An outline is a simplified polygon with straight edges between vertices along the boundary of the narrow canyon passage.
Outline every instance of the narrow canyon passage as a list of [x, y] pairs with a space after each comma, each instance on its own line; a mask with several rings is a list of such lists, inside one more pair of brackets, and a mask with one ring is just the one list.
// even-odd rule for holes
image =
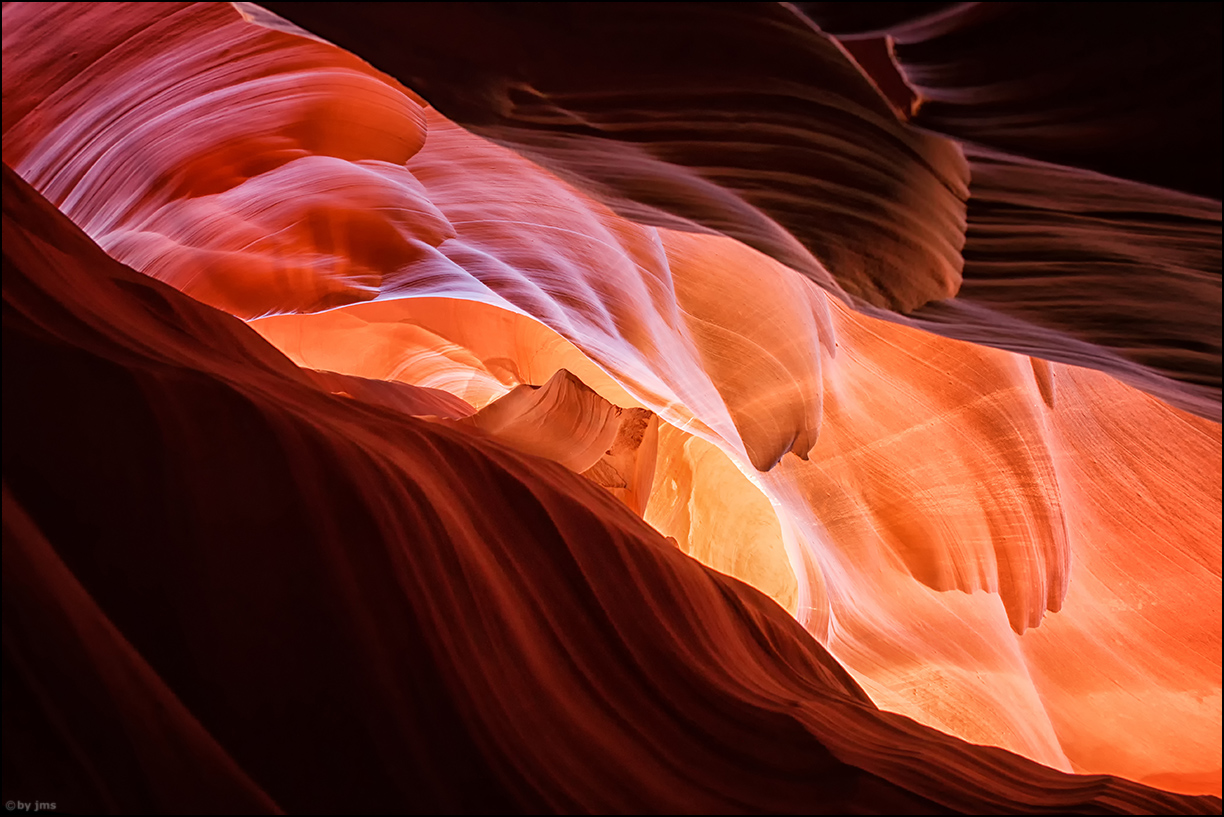
[[[1220, 47], [1208, 13], [1139, 3], [1105, 25], [1087, 3], [1048, 13], [1079, 45], [1047, 32], [1036, 4], [484, 4], [15, 3], [4, 6], [5, 800], [53, 803], [59, 811], [398, 812], [1219, 813], [1221, 776], [1220, 211], [1218, 181], [1219, 96], [1201, 67]], [[1125, 79], [1139, 104], [1085, 89], [1109, 76]], [[1149, 71], [1118, 62], [1119, 42], [1147, 50]], [[1064, 74], [1030, 68], [1042, 53]]]

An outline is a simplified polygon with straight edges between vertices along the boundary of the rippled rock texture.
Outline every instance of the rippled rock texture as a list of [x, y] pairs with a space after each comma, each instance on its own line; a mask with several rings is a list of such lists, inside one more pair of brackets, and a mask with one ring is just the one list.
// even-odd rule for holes
[[[83, 811], [430, 811], [1220, 811], [1220, 296], [1218, 12], [1136, 5], [1101, 24], [1090, 7], [952, 4], [9, 4], [4, 9], [5, 311], [5, 797]], [[1124, 62], [1138, 48], [1155, 68]]]

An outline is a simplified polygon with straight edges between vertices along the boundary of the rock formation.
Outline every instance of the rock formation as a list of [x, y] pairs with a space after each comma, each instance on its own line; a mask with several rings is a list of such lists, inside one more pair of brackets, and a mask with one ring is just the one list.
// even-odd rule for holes
[[[1137, 4], [1106, 25], [1088, 8], [1011, 4], [10, 4], [4, 8], [5, 797], [75, 811], [1219, 812], [1221, 512], [1218, 12]], [[1149, 56], [1149, 71], [1126, 62], [1127, 42]]]

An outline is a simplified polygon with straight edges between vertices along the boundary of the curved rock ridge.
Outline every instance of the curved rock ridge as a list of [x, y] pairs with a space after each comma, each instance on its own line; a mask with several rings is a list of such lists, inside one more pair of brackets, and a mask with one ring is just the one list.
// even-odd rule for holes
[[[1018, 4], [910, 4], [866, 12], [844, 3], [797, 3], [802, 12], [846, 43], [861, 65], [902, 107], [919, 109], [913, 123], [961, 139], [971, 177], [962, 287], [957, 298], [912, 312], [919, 325], [951, 337], [994, 345], [993, 336], [1008, 335], [1006, 348], [1100, 369], [1198, 415], [1219, 420], [1220, 352], [1220, 75], [1220, 9], [1215, 6], [1133, 4], [1116, 16], [1084, 4], [1064, 4], [1054, 11]], [[1026, 291], [1056, 293], [1058, 297], [1026, 297]], [[1137, 334], [1148, 340], [1148, 349], [1134, 347]]]
[[[774, 418], [745, 406], [743, 376], [702, 356], [703, 333], [714, 322], [699, 313], [689, 320], [678, 306], [665, 249], [655, 231], [627, 221], [512, 152], [473, 136], [417, 102], [417, 97], [332, 46], [251, 24], [230, 7], [123, 6], [141, 24], [125, 27], [89, 71], [66, 78], [16, 59], [7, 73], [5, 158], [115, 257], [206, 302], [244, 318], [313, 311], [350, 303], [410, 296], [457, 297], [513, 308], [545, 323], [582, 348], [599, 367], [618, 370], [629, 392], [677, 409], [664, 419], [686, 425], [697, 411], [714, 434], [745, 453], [759, 469], [769, 468], [790, 449], [803, 455], [816, 438], [820, 397], [801, 388]], [[9, 48], [17, 54], [20, 33], [43, 23], [47, 8], [6, 8]], [[773, 367], [778, 378], [801, 380], [813, 357], [801, 347]], [[147, 63], [160, 60], [179, 64], [177, 86], [167, 74], [148, 82]], [[334, 143], [350, 119], [370, 125], [343, 147]], [[499, 389], [482, 376], [471, 398], [486, 403]], [[200, 134], [187, 142], [148, 136], [159, 128]], [[760, 282], [738, 281], [727, 270], [722, 281], [747, 294]], [[235, 99], [250, 107], [251, 115], [232, 115]], [[116, 98], [98, 102], [113, 86]], [[391, 138], [408, 128], [412, 139]], [[90, 143], [81, 151], [72, 134]]]
[[330, 393], [361, 400], [365, 402], [390, 408], [405, 414], [417, 416], [432, 416], [448, 419], [461, 419], [469, 417], [475, 413], [475, 408], [446, 391], [385, 380], [376, 380], [322, 370], [308, 371], [311, 379], [319, 386]]
[[[5, 7], [6, 77], [43, 79], [42, 95], [5, 85], [4, 156], [86, 229], [119, 254], [140, 260], [142, 268], [174, 270], [236, 314], [258, 313], [269, 296], [283, 308], [301, 309], [374, 297], [388, 251], [413, 256], [423, 251], [396, 240], [396, 220], [370, 214], [380, 208], [411, 211], [403, 174], [373, 173], [350, 159], [400, 165], [420, 148], [426, 136], [423, 109], [413, 94], [340, 49], [244, 23], [233, 9], [219, 4], [181, 4], [117, 14], [113, 8], [69, 5], [61, 10]], [[19, 47], [31, 35], [44, 42], [60, 37], [69, 50]], [[290, 198], [274, 194], [288, 184], [298, 191]], [[378, 247], [379, 258], [362, 255], [366, 246]], [[224, 236], [225, 246], [212, 245], [207, 236]], [[247, 29], [246, 36], [234, 36], [234, 21]], [[124, 193], [109, 187], [123, 179]]]
[[564, 368], [611, 403], [621, 407], [641, 407], [640, 403], [569, 341], [536, 320], [524, 314], [479, 302], [447, 298], [417, 297], [387, 302], [366, 303], [309, 315], [282, 315], [254, 320], [248, 324], [301, 367], [346, 373], [368, 379], [424, 386], [451, 393], [480, 409], [522, 384], [540, 386]]
[[963, 811], [972, 813], [1063, 810], [1211, 812], [1219, 798], [1175, 795], [1109, 776], [1068, 776], [1002, 750], [974, 746], [878, 709], [823, 648], [764, 596], [681, 555], [617, 501], [565, 469], [484, 438], [327, 392], [243, 325], [115, 262], [6, 167], [4, 180], [5, 528], [5, 690], [26, 721], [5, 731], [5, 789], [53, 786], [66, 809], [253, 811], [427, 809]]
[[[330, 10], [276, 3], [263, 5], [365, 58], [405, 81], [447, 116], [469, 130], [530, 157], [633, 221], [676, 229], [721, 232], [778, 259], [831, 290], [877, 306], [905, 311], [955, 294], [959, 285], [968, 173], [956, 146], [904, 126], [841, 48], [781, 4], [726, 4], [693, 8], [672, 4], [548, 8], [544, 6], [430, 5], [408, 22], [396, 10], [363, 3], [348, 22], [335, 20]], [[464, 32], [463, 38], [415, 37], [409, 49], [355, 35], [366, 27], [400, 28], [406, 23], [417, 31]]]
[[801, 11], [834, 36], [888, 36], [894, 40], [893, 54], [905, 78], [923, 100], [913, 121], [924, 128], [1023, 157], [1088, 170], [1219, 201], [1221, 195], [1220, 112], [1221, 76], [1213, 69], [1221, 50], [1221, 9], [1204, 4], [1131, 4], [1112, 15], [1086, 4], [1064, 4], [1050, 10], [1027, 4], [935, 4], [924, 20], [908, 9], [910, 19], [890, 20], [884, 14], [870, 13], [874, 31], [864, 32], [849, 21], [832, 18], [854, 13], [850, 3], [797, 3]]
[[[995, 151], [966, 146], [972, 177], [963, 285], [956, 299], [931, 303], [910, 314], [915, 325], [952, 338], [998, 346], [1059, 362], [1102, 370], [1177, 407], [1218, 422], [1221, 367], [1220, 204], [1090, 172], [1008, 157]], [[1005, 345], [991, 340], [1002, 332], [1010, 337]]]
[[[1091, 4], [1065, 4], [1049, 15], [1039, 8], [936, 3], [870, 17], [866, 31], [898, 37], [897, 60], [925, 102], [912, 128], [902, 123], [836, 44], [782, 4], [653, 4], [628, 7], [430, 6], [401, 10], [367, 3], [341, 11], [315, 4], [269, 3], [269, 9], [366, 58], [417, 90], [454, 122], [522, 153], [634, 220], [675, 228], [722, 232], [770, 254], [862, 311], [957, 338], [1109, 372], [1188, 411], [1219, 421], [1221, 388], [1219, 142], [1219, 10], [1206, 6], [1168, 11], [1148, 4], [1106, 19]], [[800, 4], [810, 16], [856, 36], [866, 29], [843, 4]], [[968, 166], [958, 144], [933, 138], [927, 127], [968, 141]], [[1102, 299], [1101, 286], [1123, 276], [1121, 293]], [[1097, 187], [1090, 213], [1081, 205], [1084, 187]], [[785, 240], [791, 236], [820, 263], [819, 269]], [[995, 165], [1001, 160], [1011, 177], [1000, 187]], [[994, 265], [1003, 238], [1006, 267]], [[1007, 150], [992, 162], [974, 156]]]
[[[563, 369], [541, 386], [521, 385], [469, 417], [466, 422], [519, 450], [556, 461], [573, 471], [581, 473], [595, 467], [606, 454], [611, 454], [611, 447], [620, 432], [623, 410], [605, 401], [571, 373]], [[627, 487], [622, 480], [610, 487]]]

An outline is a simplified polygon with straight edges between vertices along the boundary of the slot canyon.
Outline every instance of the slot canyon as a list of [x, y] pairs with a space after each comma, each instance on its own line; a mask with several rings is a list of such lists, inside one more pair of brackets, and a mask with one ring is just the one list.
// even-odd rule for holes
[[7, 809], [94, 813], [1221, 813], [1221, 5], [1181, 3], [13, 3], [3, 5], [4, 312], [3, 786]]

